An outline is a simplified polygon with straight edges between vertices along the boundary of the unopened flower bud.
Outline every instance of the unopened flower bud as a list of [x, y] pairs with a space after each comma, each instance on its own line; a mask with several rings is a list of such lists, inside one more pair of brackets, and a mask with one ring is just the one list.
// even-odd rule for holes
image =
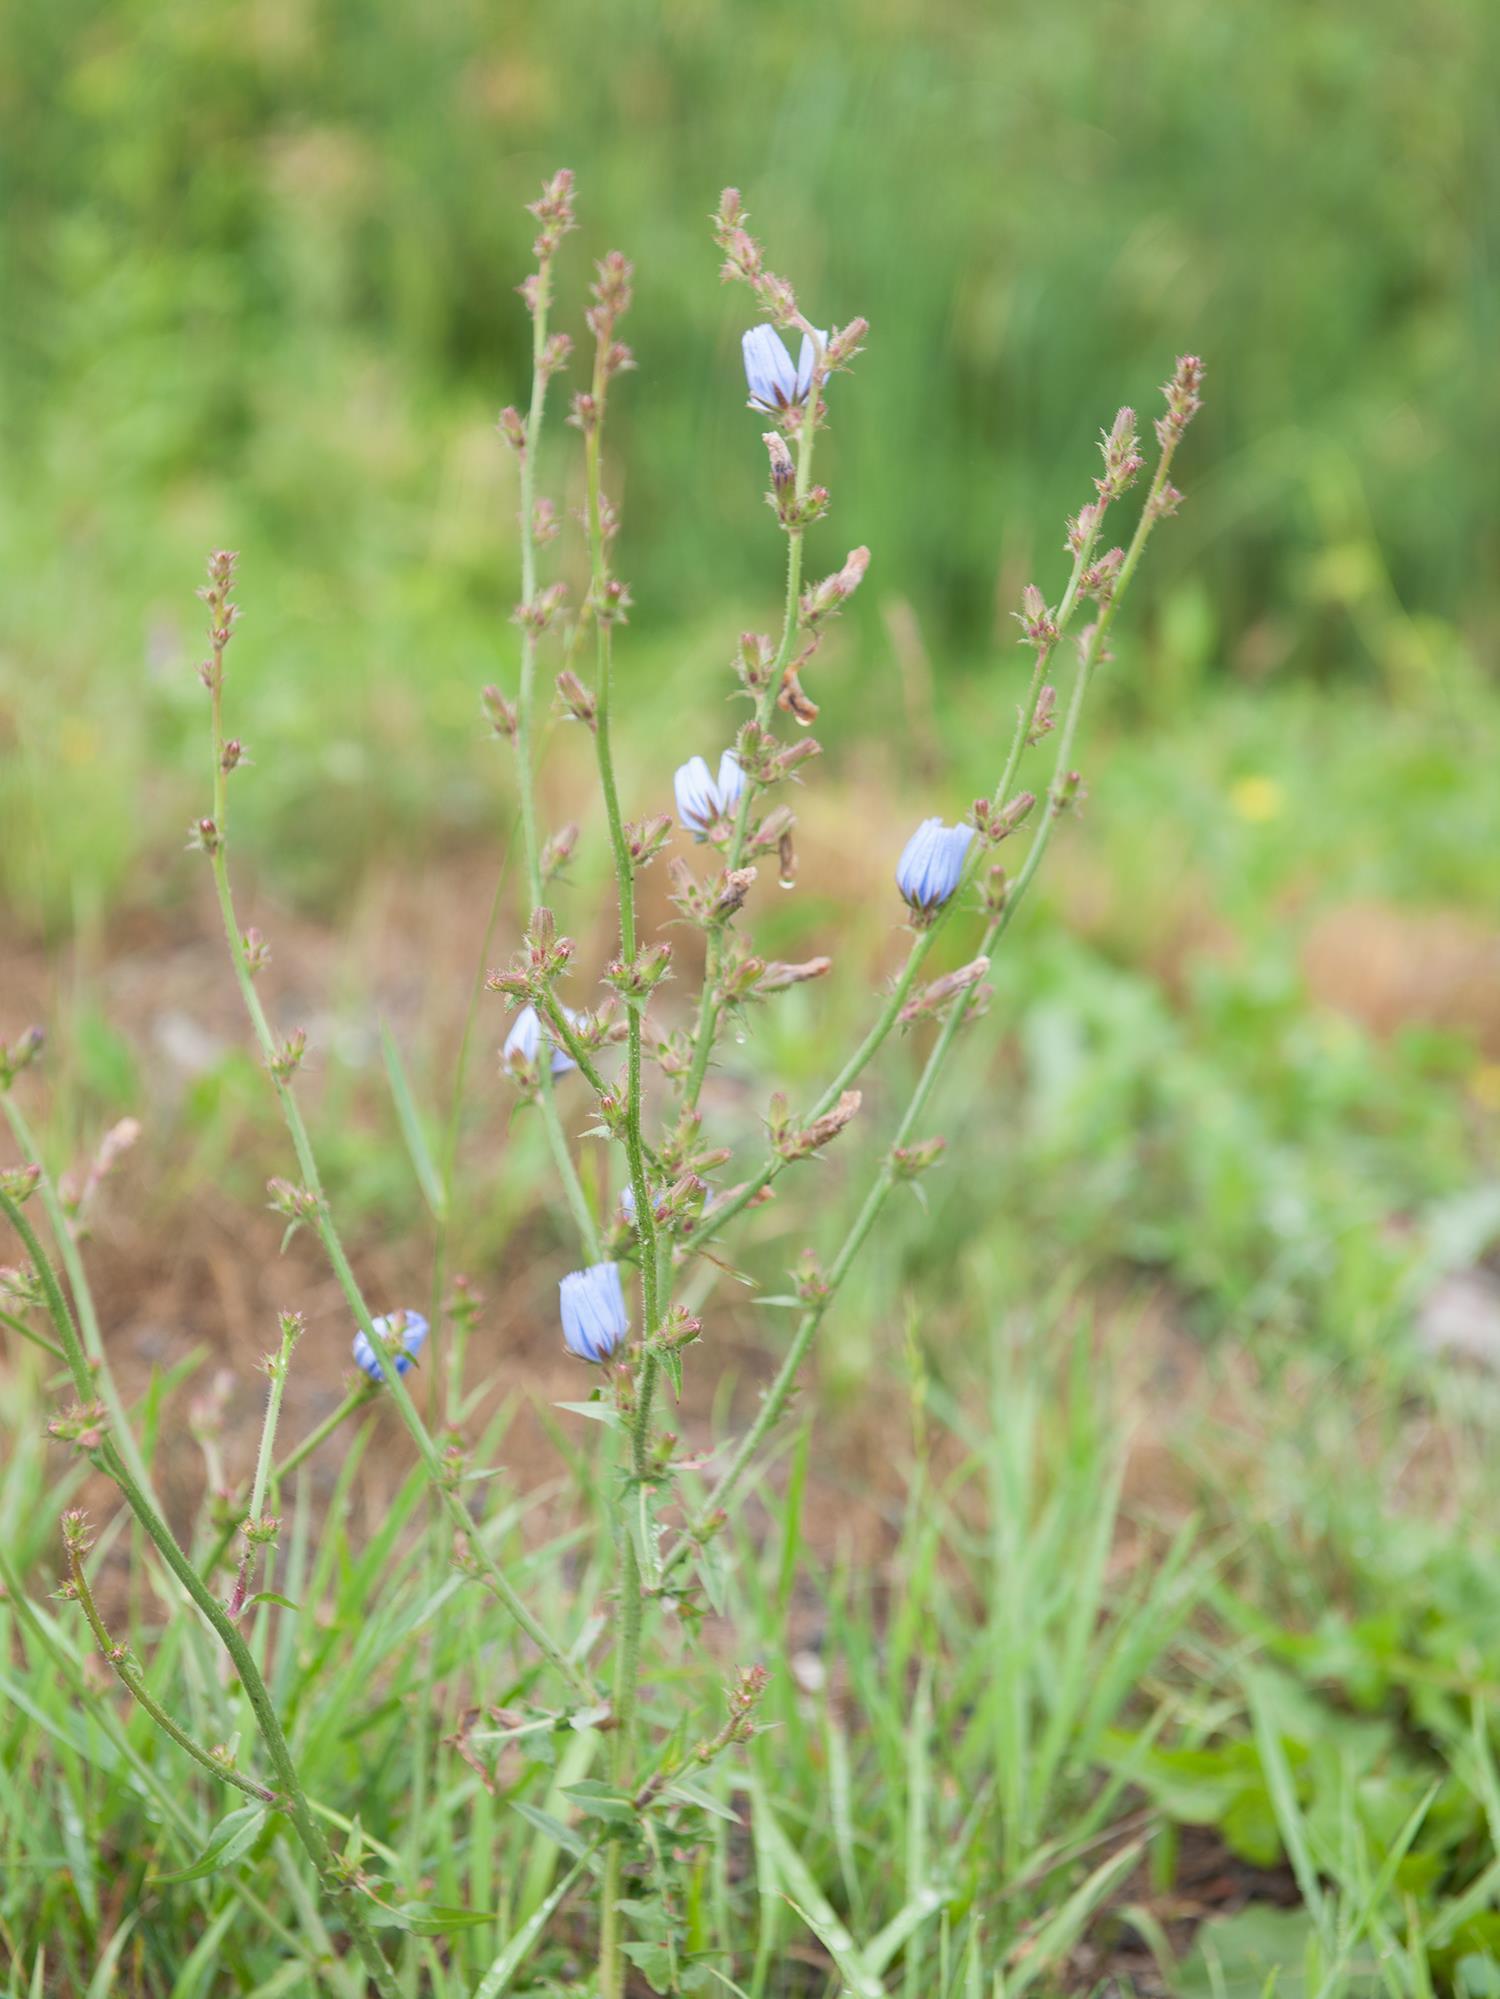
[[951, 1001], [977, 984], [989, 970], [989, 957], [981, 956], [966, 965], [931, 982], [909, 998], [899, 1011], [898, 1018], [902, 1023], [909, 1023], [919, 1018], [935, 1016]]
[[795, 466], [790, 452], [783, 438], [778, 432], [773, 431], [762, 434], [762, 440], [767, 449], [773, 486], [778, 494], [784, 493], [793, 485], [795, 478]]
[[646, 865], [659, 853], [672, 833], [673, 821], [669, 814], [659, 814], [642, 821], [628, 823], [625, 828], [627, 849], [632, 859], [638, 867]]
[[832, 970], [832, 960], [825, 955], [798, 963], [774, 961], [767, 962], [756, 985], [756, 995], [774, 994], [795, 985], [812, 981], [827, 975]]
[[592, 729], [597, 725], [597, 707], [594, 695], [571, 669], [564, 669], [557, 677], [556, 688], [561, 711], [572, 719], [583, 722]]
[[927, 1139], [893, 1148], [891, 1155], [892, 1170], [897, 1180], [914, 1181], [933, 1165], [946, 1147], [946, 1140], [938, 1135]]
[[497, 426], [506, 442], [517, 455], [523, 454], [526, 448], [526, 426], [520, 412], [511, 405], [501, 411]]
[[1026, 642], [1039, 651], [1047, 651], [1055, 644], [1058, 636], [1058, 627], [1050, 612], [1040, 589], [1033, 584], [1028, 584], [1023, 591], [1023, 609], [1014, 615], [1022, 625]]
[[502, 693], [498, 687], [492, 684], [484, 687], [481, 693], [481, 704], [484, 716], [496, 737], [515, 742], [518, 724], [517, 708]]
[[563, 869], [574, 853], [579, 836], [580, 828], [576, 823], [570, 822], [546, 840], [539, 858], [539, 871], [543, 882], [549, 881]]

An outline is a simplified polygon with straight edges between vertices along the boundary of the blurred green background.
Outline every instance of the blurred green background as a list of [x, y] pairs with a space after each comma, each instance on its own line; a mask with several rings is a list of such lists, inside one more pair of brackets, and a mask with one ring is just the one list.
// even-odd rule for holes
[[[826, 559], [868, 541], [877, 560], [857, 621], [862, 690], [893, 694], [891, 605], [934, 664], [941, 738], [977, 665], [1011, 649], [1005, 615], [1028, 576], [1053, 583], [1097, 429], [1121, 400], [1146, 408], [1179, 350], [1210, 358], [1210, 400], [1187, 467], [1193, 502], [1154, 560], [1150, 708], [1179, 707], [1204, 680], [1265, 688], [1308, 677], [1427, 713], [1442, 705], [1496, 615], [1496, 13], [1488, 1], [1302, 0], [1083, 0], [1037, 8], [872, 0], [513, 5], [401, 0], [55, 0], [43, 9], [8, 0], [0, 68], [0, 430], [4, 886], [30, 920], [52, 922], [125, 887], [157, 814], [141, 804], [197, 719], [192, 589], [207, 545], [239, 546], [258, 653], [250, 719], [263, 759], [250, 814], [284, 831], [309, 890], [334, 888], [382, 836], [401, 843], [484, 824], [494, 767], [472, 757], [475, 685], [509, 671], [513, 490], [491, 423], [524, 386], [527, 325], [512, 288], [527, 264], [526, 199], [557, 164], [576, 168], [583, 225], [563, 259], [562, 321], [576, 325], [587, 258], [617, 244], [637, 260], [636, 375], [616, 398], [614, 482], [628, 509], [619, 563], [636, 591], [640, 689], [701, 688], [740, 618], [773, 617], [777, 553], [758, 502], [763, 469], [737, 366], [746, 297], [720, 289], [705, 218], [723, 182], [742, 185], [757, 229], [818, 319], [871, 318], [869, 352], [837, 388]], [[571, 453], [551, 478], [568, 496]]]
[[[1089, 492], [1096, 432], [1126, 399], [1148, 416], [1177, 352], [1208, 357], [1208, 403], [1181, 461], [1186, 508], [1156, 540], [1088, 724], [1089, 805], [1009, 946], [988, 1087], [945, 1106], [957, 1157], [994, 1155], [889, 1234], [868, 1296], [951, 1240], [982, 1241], [975, 1299], [1061, 1255], [1164, 1273], [1216, 1323], [1325, 1321], [1342, 1344], [1374, 1345], [1494, 1239], [1500, 1085], [1500, 965], [1494, 923], [1500, 707], [1486, 655], [1497, 624], [1496, 8], [1452, 0], [1415, 12], [1390, 0], [1137, 0], [1028, 8], [897, 1], [514, 7], [384, 0], [58, 0], [4, 9], [0, 541], [0, 870], [11, 946], [84, 938], [84, 972], [109, 962], [130, 909], [188, 913], [203, 884], [180, 831], [206, 802], [196, 585], [209, 546], [240, 548], [246, 624], [232, 656], [231, 713], [255, 764], [236, 784], [237, 865], [338, 940], [339, 960], [294, 961], [345, 1021], [327, 1070], [326, 1141], [355, 1208], [400, 1220], [409, 1196], [399, 1151], [371, 1149], [355, 1116], [371, 962], [407, 940], [370, 884], [400, 869], [457, 940], [407, 1040], [431, 1104], [450, 1087], [448, 1052], [513, 807], [509, 764], [479, 725], [478, 687], [515, 684], [515, 480], [493, 421], [527, 384], [528, 200], [557, 165], [575, 168], [582, 228], [563, 247], [558, 319], [578, 333], [590, 258], [619, 245], [637, 261], [633, 373], [614, 394], [608, 482], [625, 510], [617, 561], [637, 604], [618, 651], [619, 746], [628, 811], [668, 804], [671, 765], [725, 739], [733, 637], [778, 618], [781, 554], [737, 354], [748, 298], [719, 284], [707, 216], [726, 181], [817, 320], [871, 319], [869, 349], [837, 383], [820, 469], [835, 502], [808, 555], [815, 575], [868, 542], [871, 577], [812, 670], [826, 753], [806, 794], [803, 892], [759, 914], [770, 949], [805, 955], [845, 933], [846, 978], [812, 1013], [790, 999], [741, 1060], [811, 1091], [858, 1023], [894, 921], [887, 881], [902, 825], [991, 784], [1022, 667], [1009, 614], [1028, 578], [1060, 588], [1063, 519]], [[58, 1138], [70, 1145], [151, 1093], [136, 1062], [167, 1001], [132, 1008], [85, 978]], [[545, 810], [586, 823], [564, 923], [600, 932], [605, 852], [582, 747], [560, 730], [548, 741]], [[226, 1067], [186, 1100], [213, 1162], [245, 1114], [244, 1079]], [[567, 507], [580, 498], [577, 435], [554, 420], [541, 485]], [[516, 1187], [496, 1215], [534, 1202], [535, 1148], [515, 1126]], [[548, 563], [580, 580], [572, 529]]]

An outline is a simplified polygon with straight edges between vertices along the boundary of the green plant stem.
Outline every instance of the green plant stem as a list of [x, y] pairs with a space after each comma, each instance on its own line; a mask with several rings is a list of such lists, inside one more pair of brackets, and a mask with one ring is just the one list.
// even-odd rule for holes
[[[813, 1339], [899, 1177], [894, 1153], [911, 1138], [958, 1032], [968, 1014], [973, 995], [972, 988], [956, 998], [935, 1041], [881, 1167], [826, 1276], [826, 1290], [802, 1316], [787, 1353], [753, 1421], [699, 1513], [662, 1561], [663, 1576], [715, 1530], [716, 1518], [733, 1495], [768, 1435], [779, 1421]], [[1156, 500], [1166, 480], [1175, 446], [1170, 442], [1164, 448], [1112, 595], [1087, 635], [1058, 742], [1043, 815], [1024, 864], [1001, 909], [991, 915], [982, 937], [979, 955], [988, 956], [1007, 929], [1038, 870], [1060, 811], [1083, 705], [1109, 629], [1156, 520]], [[1071, 613], [1088, 551], [1078, 559], [1064, 604]], [[1014, 770], [1008, 762], [1007, 773], [1013, 782]]]
[[105, 1405], [121, 1453], [141, 1487], [154, 1495], [152, 1482], [131, 1429], [123, 1401], [109, 1365], [95, 1303], [70, 1221], [28, 1122], [11, 1092], [0, 1092], [0, 1105], [25, 1162], [39, 1168], [38, 1190], [76, 1306], [84, 1347], [95, 1373], [92, 1391]]
[[[548, 386], [548, 372], [544, 364], [551, 296], [551, 257], [540, 261], [533, 325], [533, 367], [524, 446], [520, 456], [520, 519], [523, 610], [529, 612], [537, 601], [538, 563], [535, 530], [535, 474]], [[544, 896], [533, 740], [538, 635], [530, 621], [523, 618], [515, 748], [528, 894], [532, 910], [542, 906]], [[537, 1100], [558, 1175], [590, 1263], [600, 1259], [599, 1233], [569, 1149], [555, 1100], [550, 1070], [544, 1062], [539, 1068]]]
[[[791, 660], [801, 622], [800, 599], [805, 529], [798, 526], [788, 529], [787, 580], [782, 634], [773, 663], [757, 704], [755, 720], [762, 733], [769, 729], [785, 670]], [[726, 917], [709, 932], [704, 977], [692, 1059], [684, 1090], [687, 1106], [695, 1107], [701, 1094], [716, 1037], [720, 1008], [718, 990]], [[815, 379], [798, 433], [795, 495], [798, 502], [805, 500], [810, 484], [817, 425], [817, 406], [821, 383]], [[743, 864], [755, 788], [748, 780], [743, 787], [726, 865], [731, 873]]]
[[[620, 805], [611, 739], [612, 629], [606, 598], [609, 571], [602, 502], [602, 449], [608, 385], [607, 362], [612, 328], [596, 338], [592, 388], [594, 416], [585, 433], [587, 523], [596, 650], [594, 741], [616, 876], [622, 965], [633, 968], [638, 951], [634, 865]], [[628, 995], [626, 1081], [623, 1134], [635, 1204], [635, 1226], [640, 1249], [642, 1347], [630, 1423], [630, 1475], [637, 1493], [649, 1461], [651, 1419], [658, 1367], [653, 1341], [660, 1328], [657, 1239], [642, 1128], [642, 998]], [[639, 1562], [629, 1528], [617, 1517], [619, 1624], [613, 1695], [615, 1727], [610, 1751], [615, 1788], [628, 1792], [633, 1786], [636, 1755], [637, 1685], [643, 1606]], [[618, 1834], [607, 1842], [600, 1924], [598, 1978], [600, 1999], [618, 1999], [624, 1988], [618, 1908], [624, 1854]], [[596, 1089], [599, 1080], [578, 1049], [573, 1056]]]
[[283, 1323], [280, 1352], [268, 1363], [269, 1387], [266, 1410], [258, 1447], [248, 1511], [241, 1527], [245, 1545], [235, 1589], [231, 1615], [238, 1614], [248, 1590], [256, 1544], [250, 1534], [263, 1516], [266, 1493], [289, 1360], [297, 1337], [297, 1326]]
[[113, 1644], [94, 1599], [80, 1550], [69, 1548], [69, 1560], [72, 1585], [101, 1655], [132, 1698], [143, 1708], [157, 1726], [192, 1758], [219, 1780], [259, 1802], [275, 1805], [277, 1793], [226, 1765], [184, 1731], [151, 1694], [133, 1668], [125, 1648]]
[[[145, 1488], [135, 1478], [108, 1433], [98, 1448], [88, 1453], [91, 1463], [112, 1479], [172, 1573], [215, 1631], [241, 1681], [270, 1757], [278, 1785], [277, 1803], [286, 1813], [317, 1874], [323, 1890], [341, 1908], [356, 1948], [383, 1999], [398, 1999], [398, 1988], [364, 1915], [358, 1890], [342, 1876], [328, 1842], [311, 1810], [273, 1702], [243, 1636], [198, 1573]], [[57, 1277], [24, 1215], [8, 1195], [0, 1191], [0, 1205], [35, 1266], [81, 1402], [93, 1397], [94, 1374]]]
[[29, 1326], [21, 1318], [0, 1310], [0, 1327], [6, 1328], [59, 1360], [65, 1360], [61, 1347]]
[[[305, 1192], [311, 1197], [315, 1229], [355, 1319], [377, 1355], [386, 1349], [351, 1267], [331, 1215], [304, 1120], [294, 1094], [276, 1068], [276, 1044], [253, 981], [234, 908], [227, 866], [222, 757], [221, 692], [222, 673], [214, 674], [212, 694], [217, 841], [210, 859], [237, 983], [296, 1154]], [[586, 1678], [533, 1616], [487, 1548], [453, 1486], [451, 1474], [392, 1361], [385, 1383], [454, 1526], [470, 1549], [487, 1584], [530, 1639], [582, 1699], [591, 1701], [594, 1693]]]
[[[958, 888], [928, 925], [917, 932], [897, 980], [866, 1035], [806, 1115], [810, 1123], [830, 1111], [873, 1059], [898, 1022], [901, 1011], [922, 968], [940, 936], [955, 919], [988, 849], [972, 845]], [[680, 1245], [684, 1257], [699, 1249], [748, 1206], [791, 1163], [779, 1154], [769, 1154], [753, 1177], [720, 1201]], [[1055, 643], [1038, 648], [1026, 697], [1021, 705], [1007, 757], [993, 795], [996, 805], [1004, 806], [1009, 800], [1034, 721], [1037, 706]], [[1076, 556], [1067, 589], [1054, 617], [1060, 635], [1064, 632], [1076, 606], [1079, 584], [1097, 539], [1097, 528]]]
[[[343, 1400], [335, 1409], [300, 1440], [270, 1472], [270, 1486], [277, 1488], [353, 1413], [376, 1399], [380, 1389], [374, 1384], [363, 1380], [348, 1392]], [[223, 1529], [203, 1565], [203, 1573], [209, 1578], [227, 1550], [238, 1527], [232, 1520]]]

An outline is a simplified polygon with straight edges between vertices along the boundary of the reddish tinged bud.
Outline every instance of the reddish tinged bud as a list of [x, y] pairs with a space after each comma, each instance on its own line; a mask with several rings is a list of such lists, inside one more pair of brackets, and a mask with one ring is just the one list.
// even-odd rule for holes
[[1039, 588], [1032, 583], [1024, 588], [1022, 610], [1014, 615], [1023, 626], [1024, 640], [1039, 651], [1048, 651], [1057, 641], [1058, 627]]
[[556, 538], [562, 526], [555, 504], [547, 497], [538, 498], [533, 508], [531, 523], [531, 533], [534, 541], [539, 545], [545, 545]]
[[1127, 406], [1119, 410], [1110, 431], [1102, 434], [1100, 447], [1105, 467], [1104, 476], [1094, 482], [1102, 503], [1106, 505], [1123, 495], [1134, 482], [1144, 463], [1138, 448], [1134, 411]]
[[243, 746], [239, 739], [232, 738], [224, 743], [220, 759], [221, 769], [227, 774], [237, 768], [244, 758]]
[[840, 570], [803, 593], [801, 604], [802, 617], [807, 624], [815, 625], [821, 620], [836, 613], [859, 586], [867, 570], [870, 558], [869, 548], [861, 546], [850, 552]]
[[862, 315], [850, 321], [846, 326], [834, 329], [829, 338], [824, 352], [824, 372], [829, 373], [845, 367], [861, 349], [869, 330], [868, 322]]
[[909, 1023], [919, 1018], [935, 1016], [953, 999], [977, 985], [989, 969], [989, 957], [981, 956], [964, 966], [931, 982], [912, 996], [900, 1009], [898, 1019], [903, 1023]]
[[1097, 502], [1090, 502], [1081, 507], [1077, 516], [1069, 519], [1067, 526], [1066, 546], [1075, 556], [1080, 555], [1098, 533], [1104, 510]]
[[596, 399], [590, 392], [580, 392], [572, 398], [571, 412], [567, 421], [587, 435], [597, 428], [599, 420], [599, 407]]
[[1048, 683], [1041, 688], [1033, 714], [1027, 740], [1030, 747], [1036, 745], [1055, 727], [1056, 689]]
[[746, 632], [741, 634], [735, 664], [736, 671], [747, 690], [753, 693], [764, 689], [769, 679], [775, 653], [773, 642], [767, 635]]
[[1116, 583], [1125, 558], [1123, 548], [1113, 547], [1081, 573], [1079, 585], [1081, 593], [1092, 597], [1102, 606], [1112, 601]]
[[218, 852], [222, 843], [220, 834], [215, 820], [211, 817], [203, 817], [190, 830], [189, 847], [212, 856]]
[[491, 684], [483, 688], [481, 694], [481, 705], [485, 718], [494, 734], [503, 739], [514, 742], [517, 734], [518, 720], [516, 706], [505, 698], [497, 686]]
[[565, 867], [575, 851], [580, 831], [578, 824], [570, 822], [545, 841], [539, 860], [539, 871], [544, 882], [550, 881]]
[[762, 440], [767, 448], [773, 487], [779, 496], [792, 487], [795, 479], [795, 466], [790, 452], [783, 438], [777, 431], [762, 433]]
[[825, 955], [798, 963], [771, 961], [766, 964], [756, 987], [757, 996], [780, 992], [794, 985], [812, 981], [827, 975], [832, 970], [832, 960]]
[[622, 624], [628, 622], [627, 613], [633, 603], [629, 587], [617, 578], [608, 578], [605, 583], [602, 594], [595, 604], [596, 614], [601, 623]]
[[246, 931], [243, 940], [243, 945], [246, 969], [253, 978], [272, 961], [270, 950], [259, 930], [253, 927]]
[[581, 721], [591, 728], [596, 726], [597, 712], [595, 698], [571, 669], [566, 669], [557, 676], [556, 688], [561, 711], [572, 719]]
[[567, 366], [574, 346], [571, 337], [562, 331], [549, 335], [538, 361], [539, 372], [548, 380]]
[[520, 412], [512, 406], [507, 406], [500, 414], [497, 427], [511, 449], [520, 455], [526, 450], [526, 426]]
[[659, 853], [670, 836], [674, 823], [670, 815], [660, 814], [643, 821], [628, 823], [625, 828], [627, 847], [631, 857], [637, 866], [645, 866]]

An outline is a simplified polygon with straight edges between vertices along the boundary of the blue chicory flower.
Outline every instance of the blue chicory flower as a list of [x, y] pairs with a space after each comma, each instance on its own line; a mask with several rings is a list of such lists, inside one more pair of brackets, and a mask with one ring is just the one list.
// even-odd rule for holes
[[810, 391], [819, 346], [826, 344], [826, 334], [820, 334], [817, 346], [808, 334], [803, 335], [796, 368], [781, 337], [771, 325], [762, 323], [743, 334], [742, 346], [750, 406], [775, 416], [804, 403]]
[[628, 1332], [629, 1326], [618, 1263], [608, 1261], [566, 1274], [559, 1283], [560, 1310], [565, 1346], [578, 1357], [593, 1363], [605, 1361]]
[[902, 852], [896, 868], [897, 885], [904, 899], [916, 912], [927, 913], [937, 909], [949, 899], [959, 884], [973, 829], [965, 824], [948, 828], [940, 818], [933, 817], [922, 822]]
[[716, 820], [728, 819], [736, 810], [744, 789], [744, 774], [733, 749], [727, 749], [721, 757], [716, 782], [702, 756], [694, 756], [675, 772], [674, 785], [678, 819], [700, 842]]
[[[503, 1044], [502, 1060], [507, 1067], [517, 1060], [529, 1069], [535, 1063], [544, 1030], [535, 1006], [528, 1003], [518, 1014]], [[571, 1055], [553, 1042], [549, 1031], [547, 1038], [551, 1047], [551, 1073], [555, 1078], [576, 1067]], [[572, 1011], [565, 1008], [564, 1012], [571, 1024], [577, 1018]]]
[[[403, 1375], [409, 1370], [429, 1334], [428, 1320], [418, 1312], [408, 1311], [375, 1318], [372, 1323], [379, 1334], [390, 1341], [399, 1338], [402, 1349], [393, 1356], [396, 1372]], [[374, 1381], [383, 1382], [386, 1378], [381, 1356], [377, 1354], [365, 1331], [361, 1328], [352, 1344], [353, 1358], [362, 1371]], [[398, 1333], [397, 1320], [401, 1321]]]

